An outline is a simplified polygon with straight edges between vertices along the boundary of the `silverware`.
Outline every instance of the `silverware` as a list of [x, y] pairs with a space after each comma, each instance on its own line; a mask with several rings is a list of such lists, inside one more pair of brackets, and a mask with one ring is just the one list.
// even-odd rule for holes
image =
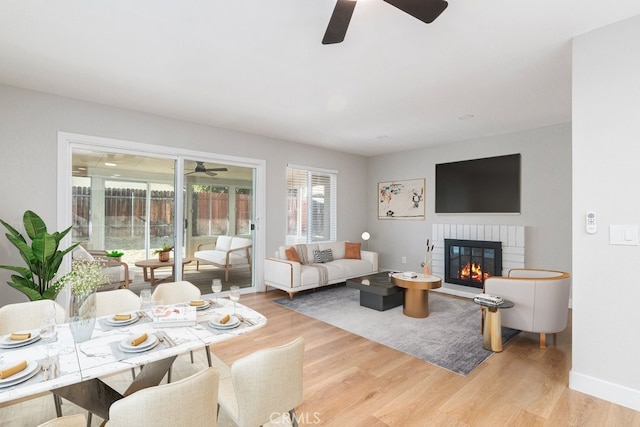
[[245, 318], [241, 315], [239, 314], [234, 315], [241, 321], [239, 322], [244, 322], [251, 326], [254, 326], [255, 324], [254, 322], [250, 320]]

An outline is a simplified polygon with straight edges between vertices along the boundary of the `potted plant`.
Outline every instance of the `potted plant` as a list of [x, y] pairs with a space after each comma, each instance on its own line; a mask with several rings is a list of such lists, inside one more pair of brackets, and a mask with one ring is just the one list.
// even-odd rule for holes
[[112, 250], [114, 251], [108, 252], [106, 253], [106, 257], [107, 257], [115, 261], [121, 262], [121, 258], [124, 254], [123, 252], [116, 250]]
[[173, 248], [170, 244], [166, 243], [164, 243], [160, 249], [158, 249], [154, 250], [154, 254], [158, 254], [159, 258], [159, 261], [164, 262], [168, 262], [170, 258], [170, 251], [174, 249]]
[[[30, 300], [55, 299], [59, 289], [53, 285], [54, 278], [60, 266], [64, 256], [75, 248], [80, 243], [75, 243], [66, 249], [59, 250], [60, 241], [68, 234], [72, 226], [61, 232], [48, 233], [47, 228], [43, 220], [33, 211], [27, 210], [23, 216], [23, 222], [27, 237], [25, 237], [3, 220], [0, 221], [9, 232], [5, 236], [18, 250], [27, 267], [1, 265], [0, 267], [18, 273], [12, 275], [8, 284], [26, 295]], [[27, 238], [32, 241], [29, 245]]]

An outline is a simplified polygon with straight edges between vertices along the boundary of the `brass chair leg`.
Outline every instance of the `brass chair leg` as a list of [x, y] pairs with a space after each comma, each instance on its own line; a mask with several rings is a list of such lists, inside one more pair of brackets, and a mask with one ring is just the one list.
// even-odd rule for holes
[[544, 333], [540, 333], [540, 348], [546, 348], [546, 334]]

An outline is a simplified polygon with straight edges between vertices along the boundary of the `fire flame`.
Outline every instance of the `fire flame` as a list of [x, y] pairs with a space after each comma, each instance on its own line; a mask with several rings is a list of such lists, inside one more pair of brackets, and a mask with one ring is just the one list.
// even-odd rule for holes
[[468, 263], [461, 268], [459, 275], [460, 279], [470, 280], [482, 283], [484, 279], [490, 277], [489, 273], [483, 273], [482, 270], [481, 265], [476, 263]]

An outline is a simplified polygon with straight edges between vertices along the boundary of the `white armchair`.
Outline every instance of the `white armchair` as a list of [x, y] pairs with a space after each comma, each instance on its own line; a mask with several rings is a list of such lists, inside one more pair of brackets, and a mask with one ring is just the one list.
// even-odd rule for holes
[[497, 295], [514, 303], [514, 307], [509, 309], [501, 310], [502, 326], [524, 331], [540, 334], [540, 347], [544, 348], [546, 344], [546, 334], [551, 333], [555, 334], [565, 329], [567, 325], [568, 315], [568, 307], [571, 283], [569, 273], [559, 271], [532, 269], [511, 269], [506, 277], [491, 277], [485, 280], [484, 292], [493, 295]]

